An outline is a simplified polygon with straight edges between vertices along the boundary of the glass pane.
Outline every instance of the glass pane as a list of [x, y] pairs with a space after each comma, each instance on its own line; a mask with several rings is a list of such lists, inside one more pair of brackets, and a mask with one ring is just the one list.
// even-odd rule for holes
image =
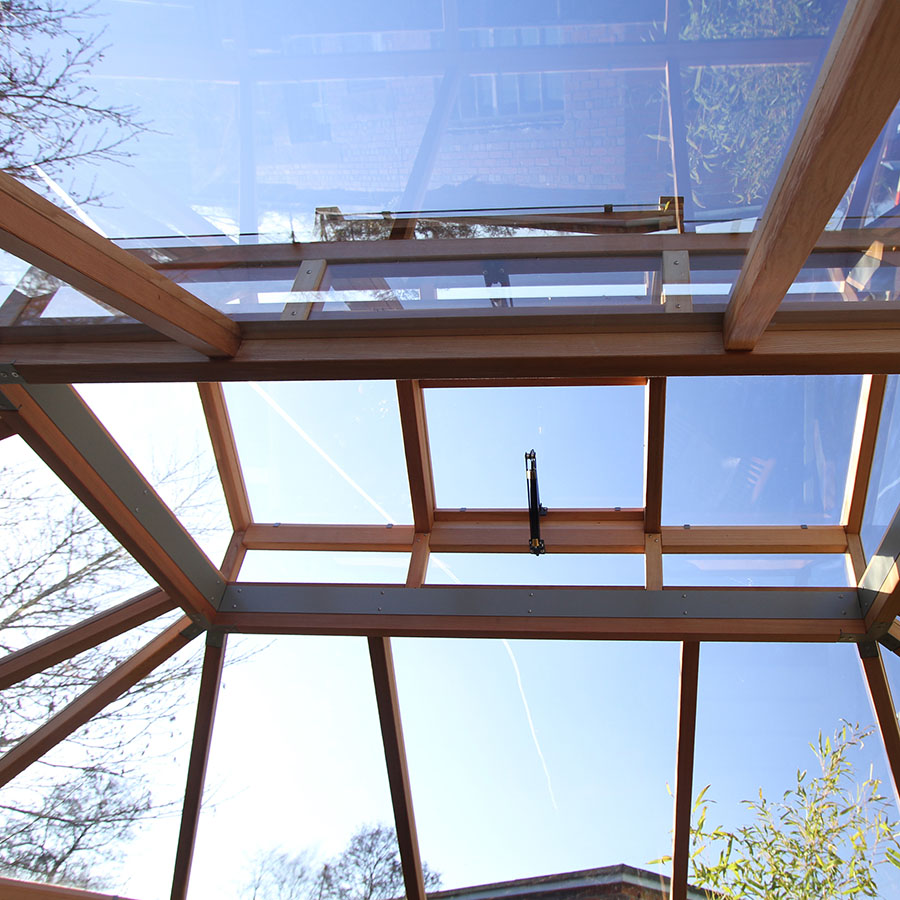
[[[703, 643], [701, 650], [694, 785], [696, 794], [708, 786], [707, 830], [721, 825], [730, 830], [759, 821], [748, 801], [759, 803], [762, 797], [771, 804], [777, 827], [781, 802], [803, 811], [808, 807], [793, 794], [785, 797], [785, 790], [797, 791], [798, 775], [804, 771], [806, 785], [823, 773], [810, 744], [817, 746], [819, 736], [832, 739], [848, 723], [869, 732], [874, 721], [860, 672], [856, 648], [848, 645]], [[898, 813], [878, 733], [866, 738], [862, 747], [847, 745], [845, 758], [852, 770], [840, 786], [855, 800], [857, 787], [872, 775], [881, 780], [880, 793], [887, 796], [886, 814], [895, 821]], [[811, 838], [807, 846], [801, 833], [793, 849], [783, 853], [777, 863], [764, 864], [768, 871], [805, 873], [811, 870], [806, 852], [825, 852], [824, 843]], [[877, 874], [877, 897], [900, 897], [900, 878], [886, 865]], [[829, 850], [833, 844], [846, 860], [854, 830], [843, 826], [830, 835]], [[777, 854], [780, 844], [767, 856], [762, 848], [736, 844], [734, 853], [766, 860]], [[821, 795], [809, 787], [815, 810], [800, 818], [814, 823], [817, 813], [829, 814], [821, 804]], [[870, 802], [863, 811], [863, 819], [873, 822], [878, 804]], [[722, 845], [715, 844], [705, 861], [713, 861]], [[863, 856], [872, 860], [872, 833], [868, 834], [869, 847]], [[783, 830], [775, 827], [773, 837]]]
[[839, 524], [861, 382], [860, 376], [809, 376], [803, 377], [669, 378], [667, 397], [663, 500], [663, 521], [674, 524]]
[[845, 587], [851, 584], [846, 558], [843, 554], [817, 555], [773, 554], [735, 555], [663, 554], [664, 584], [674, 586], [808, 587]]
[[[443, 887], [450, 888], [622, 863], [665, 871], [648, 862], [664, 854], [670, 840], [672, 801], [665, 787], [673, 778], [678, 645], [484, 640], [474, 641], [396, 639], [393, 644], [422, 855], [444, 875]], [[441, 729], [434, 728], [435, 709], [441, 710]], [[618, 809], [616, 816], [597, 812]]]
[[206, 423], [196, 384], [161, 384], [135, 383], [118, 385], [100, 384], [80, 385], [77, 390], [121, 448], [216, 565], [221, 561], [231, 535], [231, 527]]
[[642, 457], [644, 418], [644, 388], [640, 386], [574, 387], [439, 389], [425, 391], [438, 507], [460, 508], [527, 508], [524, 454], [534, 448], [537, 453], [541, 503], [549, 508], [641, 507], [643, 486]]
[[889, 375], [887, 383], [861, 530], [860, 534], [867, 559], [871, 559], [875, 554], [887, 528], [900, 505], [900, 404], [898, 400], [898, 375]]
[[284, 551], [248, 551], [240, 572], [240, 581], [256, 582], [361, 583], [405, 583], [409, 566], [410, 553], [389, 552]]
[[226, 667], [211, 750], [205, 803], [202, 810], [191, 883], [191, 897], [225, 897], [253, 895], [253, 876], [273, 864], [273, 854], [308, 854], [318, 864], [342, 850], [359, 825], [393, 822], [367, 644], [363, 638], [249, 636], [229, 639]]
[[548, 554], [537, 556], [527, 553], [519, 554], [477, 553], [441, 553], [430, 555], [426, 580], [427, 584], [520, 585], [575, 585], [592, 586], [643, 585], [645, 578], [644, 556], [639, 554]]
[[[202, 645], [198, 640], [186, 646], [96, 717], [53, 748], [0, 792], [4, 814], [0, 834], [0, 867], [4, 875], [46, 883], [56, 883], [155, 900], [169, 896], [180, 817], [172, 814], [181, 807], [190, 746], [185, 737], [192, 729]], [[42, 713], [56, 712], [110, 668], [163, 629], [157, 622], [61, 664], [13, 689], [20, 712], [48, 705]], [[7, 741], [28, 732], [41, 722], [36, 716], [30, 723], [15, 723], [15, 717], [5, 716]]]
[[226, 395], [255, 521], [267, 522], [347, 523], [352, 524], [413, 522], [396, 393], [394, 382], [362, 382], [226, 384]]

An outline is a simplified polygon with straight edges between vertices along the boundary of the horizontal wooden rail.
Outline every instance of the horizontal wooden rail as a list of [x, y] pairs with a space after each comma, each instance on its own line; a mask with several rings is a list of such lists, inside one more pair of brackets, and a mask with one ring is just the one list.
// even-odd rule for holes
[[[692, 527], [664, 526], [660, 529], [662, 553], [687, 554], [803, 554], [845, 553], [847, 549], [847, 536], [842, 526], [696, 526]], [[416, 526], [283, 524], [258, 524], [250, 526], [245, 532], [244, 547], [255, 550], [310, 550], [411, 551]], [[643, 553], [645, 546], [642, 510], [552, 510], [541, 520], [542, 535], [550, 553]], [[525, 510], [439, 510], [435, 511], [435, 519], [429, 540], [431, 552], [508, 553], [528, 553], [529, 518]]]
[[452, 318], [393, 318], [389, 315], [358, 321], [262, 322], [246, 325], [240, 356], [228, 361], [203, 360], [183, 346], [157, 339], [139, 326], [118, 330], [112, 325], [76, 328], [6, 329], [1, 334], [7, 356], [30, 383], [49, 382], [139, 381], [493, 378], [558, 377], [587, 380], [607, 376], [886, 373], [900, 370], [900, 308], [895, 305], [835, 304], [824, 311], [780, 312], [751, 353], [725, 351], [721, 341], [722, 313], [648, 314], [625, 313], [493, 315], [466, 315]]

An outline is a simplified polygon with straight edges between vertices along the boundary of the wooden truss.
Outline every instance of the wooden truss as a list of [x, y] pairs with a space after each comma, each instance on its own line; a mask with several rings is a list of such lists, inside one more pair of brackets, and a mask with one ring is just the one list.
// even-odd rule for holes
[[[672, 898], [686, 898], [697, 685], [703, 640], [855, 642], [896, 785], [900, 789], [900, 731], [879, 648], [900, 648], [895, 620], [900, 610], [900, 515], [888, 531], [878, 554], [866, 562], [860, 531], [888, 373], [900, 372], [900, 303], [791, 306], [781, 301], [811, 254], [825, 266], [833, 253], [868, 254], [877, 243], [879, 261], [900, 266], [900, 231], [880, 229], [822, 232], [900, 97], [894, 48], [900, 32], [900, 6], [893, 0], [853, 0], [847, 10], [759, 228], [753, 235], [640, 234], [418, 241], [407, 238], [352, 243], [163, 248], [151, 256], [118, 248], [12, 179], [0, 175], [0, 246], [136, 320], [21, 327], [15, 309], [0, 309], [0, 438], [19, 433], [147, 571], [159, 588], [0, 660], [0, 687], [5, 687], [179, 606], [186, 615], [0, 759], [0, 783], [5, 783], [196, 636], [205, 634], [206, 645], [172, 890], [173, 900], [185, 898], [228, 633], [366, 635], [408, 899], [425, 898], [390, 642], [398, 634], [681, 641]], [[634, 509], [553, 509], [542, 526], [556, 553], [642, 553], [646, 567], [645, 589], [422, 587], [430, 552], [527, 552], [528, 520], [524, 510], [449, 510], [436, 507], [423, 389], [453, 386], [643, 383], [647, 400], [644, 506]], [[864, 376], [841, 524], [815, 527], [666, 527], [660, 522], [667, 375], [859, 373]], [[741, 272], [726, 307], [675, 308], [664, 301], [642, 313], [626, 310], [409, 315], [392, 312], [238, 322], [205, 304], [165, 275], [174, 270], [219, 276], [252, 265], [292, 267], [313, 291], [331, 265], [511, 259], [633, 259], [650, 256], [666, 267], [736, 258]], [[388, 378], [396, 383], [414, 521], [392, 527], [303, 523], [266, 524], [254, 520], [221, 385], [223, 381]], [[69, 385], [71, 382], [197, 381], [234, 536], [221, 567], [207, 558]], [[662, 584], [662, 553], [845, 553], [859, 586], [841, 590], [681, 589]], [[237, 581], [244, 553], [253, 549], [405, 551], [411, 556], [406, 586], [249, 585]], [[83, 892], [2, 881], [3, 896], [27, 898], [97, 897]], [[410, 203], [421, 202], [421, 190], [410, 186]]]

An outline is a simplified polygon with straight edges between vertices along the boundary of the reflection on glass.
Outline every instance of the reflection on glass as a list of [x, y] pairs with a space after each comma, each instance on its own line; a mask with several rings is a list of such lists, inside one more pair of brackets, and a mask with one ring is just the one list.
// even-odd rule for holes
[[669, 378], [667, 400], [663, 495], [663, 521], [674, 524], [835, 524], [839, 523], [861, 383], [860, 376]]
[[[807, 781], [822, 773], [809, 744], [817, 744], [819, 735], [829, 739], [847, 723], [869, 731], [874, 723], [855, 647], [845, 645], [706, 643], [701, 646], [694, 776], [695, 795], [708, 785], [706, 799], [711, 801], [707, 815], [707, 828], [721, 825], [730, 830], [755, 821], [745, 801], [764, 798], [772, 804], [782, 803], [784, 791], [797, 786], [798, 772], [807, 771]], [[880, 792], [889, 798], [889, 815], [896, 820], [898, 814], [880, 738], [876, 730], [860, 747], [848, 747], [847, 758], [852, 767], [851, 783], [845, 785], [855, 797], [854, 785], [863, 783], [871, 773], [881, 781]], [[878, 873], [878, 897], [900, 897], [900, 878], [888, 865]], [[841, 844], [850, 837], [844, 833]]]
[[875, 554], [887, 528], [900, 505], [900, 405], [898, 401], [898, 375], [889, 375], [884, 398], [862, 525], [860, 533], [866, 558], [871, 559]]
[[441, 553], [430, 555], [426, 580], [428, 584], [511, 585], [643, 586], [645, 577], [644, 557], [640, 554], [545, 554], [538, 557], [528, 553], [514, 554], [486, 553]]
[[844, 587], [850, 584], [845, 555], [838, 554], [805, 555], [781, 554], [725, 555], [663, 554], [664, 584], [674, 586], [773, 587]]
[[426, 398], [437, 502], [439, 507], [482, 507], [526, 508], [524, 453], [535, 448], [539, 466], [541, 501], [547, 508], [641, 507], [643, 480], [640, 448], [643, 444], [644, 412], [644, 388], [640, 386], [604, 386], [600, 387], [564, 387], [437, 389], [426, 391]]
[[749, 66], [743, 65], [681, 67], [681, 87], [684, 110], [686, 148], [693, 200], [703, 218], [720, 215], [722, 210], [731, 210], [758, 213], [767, 201], [816, 71], [809, 62], [788, 65]]
[[[154, 900], [169, 896], [180, 819], [171, 812], [180, 808], [186, 774], [202, 644], [197, 640], [178, 652], [137, 686], [106, 708], [101, 716], [80, 727], [0, 791], [3, 814], [4, 876], [32, 881], [59, 884]], [[4, 739], [14, 742], [42, 723], [34, 709], [44, 701], [47, 717], [94, 683], [106, 671], [164, 629], [156, 623], [120, 637], [60, 665], [29, 681], [37, 696], [23, 685], [4, 692], [4, 700], [16, 701], [21, 713], [30, 708], [32, 721], [18, 722], [15, 716], [4, 715]]]
[[[646, 869], [667, 870], [648, 863], [669, 851], [673, 801], [666, 788], [673, 778], [678, 654], [677, 644], [583, 642], [418, 640], [397, 638], [393, 643], [416, 816], [423, 857], [443, 873], [446, 888], [623, 863]], [[435, 710], [440, 710], [440, 728], [435, 728]]]
[[251, 897], [253, 874], [279, 851], [292, 856], [306, 852], [319, 862], [341, 851], [355, 830], [365, 824], [392, 823], [392, 813], [368, 651], [365, 638], [245, 636], [229, 638], [226, 666], [213, 737], [190, 890], [197, 897]]
[[396, 393], [394, 382], [332, 382], [227, 384], [225, 391], [255, 520], [262, 522], [347, 523], [357, 524], [413, 522]]

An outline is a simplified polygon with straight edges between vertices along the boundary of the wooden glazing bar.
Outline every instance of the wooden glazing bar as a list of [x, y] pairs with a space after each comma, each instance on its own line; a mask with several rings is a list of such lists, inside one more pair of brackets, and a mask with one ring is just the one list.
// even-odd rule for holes
[[879, 728], [891, 773], [895, 797], [900, 797], [900, 724], [898, 724], [897, 712], [892, 696], [879, 645], [873, 642], [865, 642], [857, 645], [869, 697]]
[[[847, 534], [842, 526], [697, 526], [686, 528], [679, 526], [661, 526], [661, 552], [686, 554], [807, 553], [843, 553], [847, 551]], [[540, 522], [548, 553], [642, 553], [646, 547], [641, 510], [550, 510]], [[412, 549], [415, 526], [286, 524], [258, 524], [248, 527], [243, 540], [244, 548], [256, 550], [318, 550], [407, 551]], [[523, 510], [437, 510], [429, 537], [431, 550], [435, 552], [528, 552], [529, 529], [527, 511]]]
[[151, 339], [140, 329], [128, 329], [116, 339], [113, 325], [51, 334], [51, 329], [27, 329], [28, 341], [7, 344], [6, 353], [29, 383], [184, 381], [500, 378], [547, 377], [575, 378], [761, 374], [829, 374], [897, 371], [900, 367], [900, 312], [886, 306], [862, 309], [863, 304], [839, 304], [826, 312], [781, 313], [750, 354], [724, 351], [721, 336], [722, 313], [694, 312], [671, 327], [673, 316], [634, 314], [468, 316], [450, 319], [397, 319], [386, 313], [360, 324], [348, 321], [276, 322], [249, 324], [239, 357], [228, 362], [202, 361], [177, 344]]
[[0, 786], [5, 785], [55, 746], [61, 742], [187, 644], [200, 631], [189, 618], [183, 617], [168, 628], [72, 702], [0, 758]]
[[120, 894], [113, 895], [66, 887], [58, 885], [23, 881], [0, 877], [0, 895], [6, 900], [128, 900]]
[[900, 5], [893, 0], [849, 0], [763, 216], [753, 237], [729, 304], [724, 327], [725, 346], [732, 350], [754, 349], [872, 146], [900, 99], [900, 79], [896, 64], [896, 38], [900, 31]]
[[214, 611], [214, 604], [225, 580], [150, 485], [136, 469], [73, 389], [61, 386], [30, 386], [2, 383], [2, 392], [16, 411], [2, 411], [2, 419], [20, 434], [43, 460], [169, 595], [199, 620], [208, 620]]
[[8, 654], [0, 660], [0, 691], [73, 656], [153, 619], [174, 608], [176, 604], [161, 589], [155, 588], [147, 592], [17, 651]]
[[368, 636], [368, 643], [393, 809], [395, 823], [407, 900], [425, 900], [425, 889], [406, 756], [390, 638], [383, 636]]
[[198, 387], [213, 450], [232, 526], [236, 531], [245, 529], [252, 523], [252, 514], [247, 490], [222, 385], [218, 383], [200, 382]]
[[430, 554], [429, 534], [420, 533], [415, 535], [412, 548], [406, 583], [406, 587], [421, 587], [425, 582]]
[[0, 421], [0, 440], [3, 440], [14, 435], [15, 431], [9, 426], [4, 422]]
[[853, 438], [841, 521], [845, 522], [848, 533], [858, 534], [861, 527], [879, 428], [880, 417], [887, 381], [886, 374], [864, 376], [858, 413]]
[[222, 634], [208, 636], [203, 660], [195, 720], [175, 862], [171, 894], [171, 900], [186, 900], [204, 786], [225, 656], [227, 636]]
[[403, 437], [415, 529], [419, 532], [430, 532], [434, 520], [435, 496], [424, 396], [422, 389], [416, 381], [405, 380], [396, 382], [401, 426]]
[[689, 873], [691, 815], [693, 807], [693, 776], [698, 687], [700, 644], [695, 641], [682, 642], [677, 732], [676, 769], [674, 805], [673, 856], [670, 900], [687, 900], [688, 877]]
[[240, 329], [232, 320], [79, 221], [9, 175], [0, 173], [0, 247], [66, 282], [73, 287], [117, 309], [202, 354], [227, 357], [234, 355], [240, 344]]
[[659, 533], [661, 524], [662, 488], [664, 453], [666, 382], [664, 378], [651, 378], [648, 383], [647, 393], [645, 435], [646, 435], [644, 489], [645, 505], [645, 519], [644, 530], [649, 533]]

